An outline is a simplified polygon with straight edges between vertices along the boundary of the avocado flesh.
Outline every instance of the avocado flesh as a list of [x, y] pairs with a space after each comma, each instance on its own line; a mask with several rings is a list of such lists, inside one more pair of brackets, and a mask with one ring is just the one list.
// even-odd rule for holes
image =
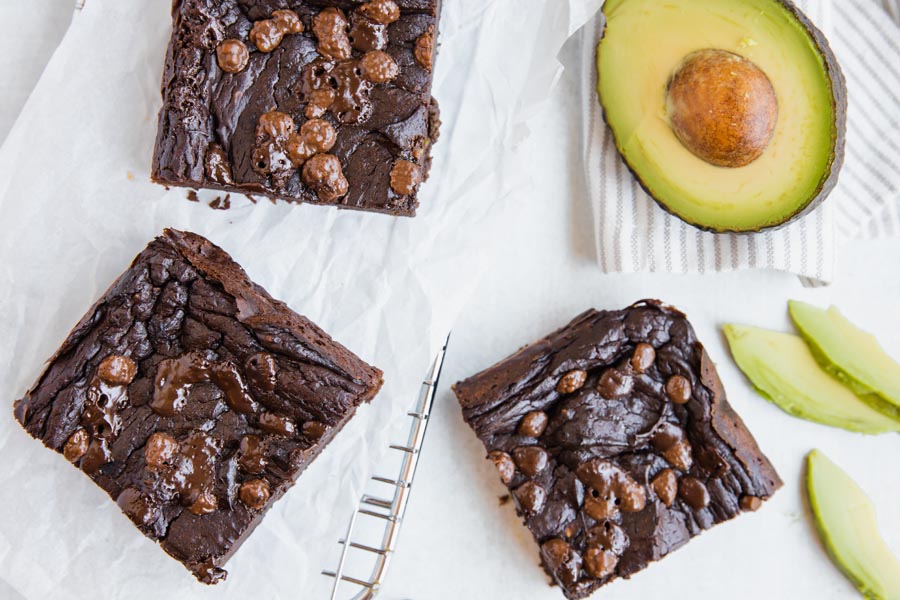
[[761, 395], [791, 415], [822, 424], [867, 434], [877, 434], [889, 432], [900, 432], [900, 423], [871, 408], [846, 387], [819, 367], [806, 344], [799, 336], [742, 325], [725, 325], [723, 329], [736, 362]]
[[852, 324], [833, 306], [826, 310], [798, 301], [789, 301], [789, 312], [796, 326], [810, 347], [814, 356], [822, 367], [856, 392], [861, 398], [875, 409], [895, 419], [900, 419], [900, 365], [889, 356], [878, 343], [875, 337]]
[[807, 490], [818, 533], [833, 561], [865, 597], [874, 600], [900, 600], [900, 564], [879, 535], [874, 507], [860, 487], [843, 471], [818, 450], [814, 450], [807, 456]]
[[[607, 0], [603, 8], [607, 25], [598, 49], [599, 94], [605, 117], [614, 134], [618, 150], [649, 194], [662, 206], [689, 223], [714, 231], [753, 231], [787, 222], [829, 191], [832, 169], [837, 168], [842, 150], [843, 112], [837, 105], [844, 101], [843, 80], [831, 51], [820, 46], [794, 11], [779, 0]], [[767, 75], [776, 93], [779, 112], [773, 136], [763, 154], [750, 164], [737, 168], [716, 167], [697, 157], [680, 143], [667, 120], [665, 101], [667, 83], [685, 56], [704, 48], [722, 49], [748, 58]]]

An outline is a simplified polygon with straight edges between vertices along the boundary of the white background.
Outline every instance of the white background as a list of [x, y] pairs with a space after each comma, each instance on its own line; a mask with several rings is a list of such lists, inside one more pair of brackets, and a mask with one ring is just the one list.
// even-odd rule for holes
[[[662, 597], [671, 598], [856, 598], [857, 594], [828, 561], [815, 536], [802, 495], [801, 470], [805, 452], [819, 446], [864, 487], [878, 507], [882, 533], [895, 552], [900, 555], [900, 477], [895, 461], [900, 445], [896, 435], [868, 438], [791, 419], [755, 395], [729, 358], [720, 333], [720, 325], [731, 320], [787, 330], [786, 299], [799, 298], [823, 305], [834, 302], [855, 322], [875, 332], [892, 355], [900, 358], [900, 315], [896, 312], [900, 295], [900, 240], [861, 242], [839, 251], [837, 283], [829, 288], [805, 291], [792, 276], [758, 272], [696, 276], [605, 276], [594, 265], [591, 217], [578, 158], [581, 121], [575, 73], [565, 75], [551, 105], [533, 121], [534, 135], [527, 141], [534, 180], [516, 199], [503, 230], [494, 233], [504, 241], [495, 262], [454, 329], [443, 378], [407, 518], [383, 598], [448, 599], [563, 598], [550, 586], [538, 565], [536, 546], [509, 506], [499, 507], [498, 498], [505, 493], [476, 438], [463, 423], [448, 384], [486, 367], [565, 322], [588, 307], [619, 308], [643, 297], [659, 297], [685, 310], [718, 365], [731, 401], [785, 480], [785, 487], [761, 511], [713, 529], [630, 581], [618, 581], [596, 595], [605, 599]], [[0, 39], [0, 140], [4, 137], [36, 79], [65, 30], [73, 0], [0, 0], [0, 22], [28, 35]], [[12, 594], [0, 584], [0, 599]]]

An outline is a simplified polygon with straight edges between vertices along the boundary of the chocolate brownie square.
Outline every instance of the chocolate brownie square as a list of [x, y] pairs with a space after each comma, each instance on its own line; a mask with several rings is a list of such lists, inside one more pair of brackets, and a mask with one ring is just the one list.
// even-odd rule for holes
[[62, 455], [100, 486], [147, 537], [156, 541], [204, 583], [214, 583], [227, 575], [221, 568], [277, 500], [352, 417], [360, 405], [371, 400], [382, 385], [382, 374], [333, 340], [315, 324], [268, 295], [221, 249], [197, 234], [168, 230], [149, 244], [73, 330], [30, 391], [15, 403], [15, 417], [28, 433]]
[[622, 311], [589, 310], [559, 330], [488, 369], [454, 386], [465, 419], [483, 443], [539, 546], [542, 564], [569, 599], [583, 598], [617, 577], [627, 578], [686, 543], [701, 532], [746, 510], [755, 510], [781, 486], [781, 480], [728, 402], [713, 364], [683, 313], [655, 301], [642, 301]]
[[174, 0], [173, 5], [173, 31], [166, 59], [152, 179], [160, 184], [262, 195], [291, 202], [309, 202], [413, 217], [418, 205], [418, 189], [429, 173], [432, 147], [438, 136], [438, 109], [431, 93], [441, 0], [372, 0], [364, 2], [345, 0]]

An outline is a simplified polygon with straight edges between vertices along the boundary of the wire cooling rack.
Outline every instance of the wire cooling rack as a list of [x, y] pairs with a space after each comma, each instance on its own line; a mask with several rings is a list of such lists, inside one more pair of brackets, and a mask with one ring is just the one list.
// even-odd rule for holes
[[[343, 547], [335, 570], [326, 570], [321, 573], [334, 579], [330, 599], [370, 600], [376, 596], [384, 579], [398, 539], [416, 471], [446, 350], [446, 343], [432, 364], [424, 381], [414, 409], [407, 414], [412, 421], [406, 441], [402, 444], [391, 444], [390, 449], [394, 451], [387, 460], [393, 463], [393, 477], [373, 476], [349, 521], [345, 536], [337, 542]], [[349, 573], [368, 573], [358, 577]]]

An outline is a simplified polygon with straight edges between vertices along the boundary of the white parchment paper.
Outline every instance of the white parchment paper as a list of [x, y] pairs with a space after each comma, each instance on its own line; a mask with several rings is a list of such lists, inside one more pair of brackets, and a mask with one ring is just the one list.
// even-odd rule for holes
[[[231, 210], [217, 211], [205, 205], [214, 195], [201, 193], [201, 203], [186, 202], [184, 190], [168, 190], [150, 183], [148, 174], [160, 103], [159, 84], [170, 29], [169, 2], [154, 0], [89, 0], [55, 55], [0, 153], [0, 382], [9, 409], [0, 411], [0, 577], [25, 598], [325, 598], [331, 582], [318, 572], [335, 564], [337, 545], [362, 486], [392, 440], [406, 429], [405, 412], [417, 393], [423, 374], [488, 259], [491, 245], [505, 226], [501, 218], [517, 187], [528, 185], [530, 173], [516, 158], [516, 144], [529, 134], [525, 123], [549, 95], [560, 71], [556, 53], [582, 19], [577, 6], [549, 0], [451, 0], [444, 7], [435, 89], [444, 121], [431, 178], [424, 188], [419, 217], [402, 219], [316, 207], [252, 202], [233, 195]], [[11, 401], [22, 396], [71, 327], [141, 249], [166, 226], [200, 232], [230, 252], [252, 278], [385, 373], [386, 384], [378, 398], [355, 419], [275, 507], [228, 565], [229, 579], [214, 587], [204, 587], [134, 528], [109, 497], [63, 459], [26, 435], [11, 417]]]

